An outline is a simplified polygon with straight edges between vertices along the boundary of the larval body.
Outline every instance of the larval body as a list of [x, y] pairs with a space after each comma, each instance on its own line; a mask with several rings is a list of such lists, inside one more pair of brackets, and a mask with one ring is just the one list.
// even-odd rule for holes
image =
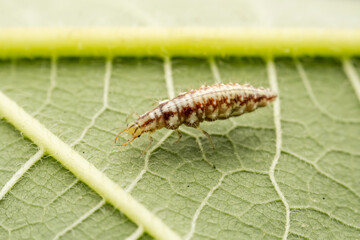
[[192, 127], [197, 127], [202, 121], [214, 121], [218, 119], [226, 119], [231, 117], [238, 116], [244, 113], [253, 111], [259, 107], [263, 107], [274, 100], [278, 96], [269, 89], [260, 88], [256, 88], [250, 85], [242, 85], [235, 83], [227, 84], [216, 84], [209, 86], [204, 86], [198, 89], [194, 89], [171, 100], [164, 102], [152, 110], [140, 116], [135, 123], [145, 131], [153, 131], [164, 127], [170, 129], [176, 129], [182, 124]]
[[221, 83], [208, 86], [204, 86], [198, 89], [191, 90], [187, 93], [181, 94], [173, 99], [163, 102], [152, 110], [140, 116], [137, 121], [129, 125], [129, 127], [118, 134], [115, 139], [115, 143], [122, 133], [126, 132], [133, 136], [126, 142], [118, 146], [125, 146], [144, 133], [150, 132], [150, 142], [149, 147], [152, 141], [151, 134], [155, 131], [164, 127], [169, 129], [176, 130], [179, 135], [180, 140], [181, 134], [177, 129], [180, 125], [184, 124], [190, 127], [198, 128], [208, 137], [211, 144], [214, 147], [209, 134], [200, 128], [199, 124], [204, 121], [214, 121], [218, 119], [225, 119], [241, 115], [247, 112], [251, 112], [260, 107], [264, 107], [276, 99], [277, 95], [271, 89], [257, 88], [247, 84], [243, 85], [235, 83], [222, 84]]

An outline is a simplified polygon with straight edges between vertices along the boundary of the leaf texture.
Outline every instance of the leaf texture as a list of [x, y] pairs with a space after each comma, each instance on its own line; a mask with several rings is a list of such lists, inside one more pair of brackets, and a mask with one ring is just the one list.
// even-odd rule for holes
[[[326, 58], [277, 58], [272, 61], [266, 61], [260, 58], [167, 58], [112, 58], [110, 69], [103, 58], [48, 58], [0, 60], [0, 90], [12, 99], [150, 210], [184, 239], [360, 239], [360, 154], [359, 150], [360, 116], [360, 60], [356, 57], [348, 59]], [[53, 158], [46, 154], [2, 117], [0, 124], [0, 239], [153, 239], [149, 235], [82, 182]], [[68, 1], [59, 6], [56, 1], [40, 1], [30, 4], [23, 2], [21, 6], [10, 1], [0, 3], [0, 27], [69, 26], [191, 26], [195, 21], [201, 26], [359, 28], [360, 22], [347, 16], [355, 16], [358, 2], [295, 1], [291, 4], [283, 1], [223, 1], [210, 4], [206, 1], [180, 1], [172, 3], [158, 0], [150, 4], [145, 2], [107, 1], [100, 5], [94, 1], [86, 1], [86, 17], [81, 17], [84, 12], [84, 3], [73, 4]], [[190, 89], [215, 82], [238, 82], [278, 89], [279, 100], [271, 106], [237, 118], [202, 124], [203, 128], [210, 133], [216, 146], [214, 151], [204, 136], [194, 129], [182, 127], [183, 139], [176, 144], [177, 135], [166, 129], [158, 131], [153, 135], [155, 140], [150, 155], [140, 156], [148, 141], [146, 135], [124, 148], [116, 147], [113, 142], [115, 135], [126, 126], [125, 118], [133, 112], [141, 114], [153, 108], [156, 102]], [[326, 7], [328, 13], [318, 14], [317, 10]], [[226, 13], [223, 18], [217, 17], [220, 9]]]
[[[354, 88], [343, 70], [341, 61], [334, 59], [305, 58], [301, 59], [275, 59], [276, 80], [279, 88], [281, 112], [278, 119], [281, 124], [281, 153], [273, 175], [285, 202], [281, 199], [270, 178], [270, 169], [275, 157], [277, 141], [273, 107], [264, 108], [238, 118], [202, 124], [204, 128], [211, 134], [217, 150], [212, 149], [206, 138], [194, 129], [182, 127], [184, 137], [180, 143], [175, 144], [176, 136], [168, 130], [160, 130], [154, 134], [158, 146], [148, 158], [141, 157], [141, 152], [148, 142], [146, 137], [140, 138], [129, 147], [120, 148], [113, 145], [113, 139], [119, 128], [126, 126], [124, 119], [133, 111], [141, 113], [152, 108], [154, 100], [167, 98], [168, 92], [162, 59], [115, 58], [112, 62], [112, 70], [108, 88], [105, 88], [105, 59], [60, 59], [56, 61], [48, 59], [1, 61], [2, 90], [48, 127], [120, 186], [131, 190], [131, 194], [183, 237], [196, 239], [217, 238], [281, 238], [288, 227], [289, 237], [320, 238], [341, 238], [345, 233], [348, 238], [356, 238], [360, 233], [358, 223], [360, 203], [358, 183], [359, 175], [359, 151], [357, 147], [360, 113]], [[0, 203], [2, 237], [21, 238], [28, 236], [39, 239], [59, 236], [66, 238], [95, 238], [104, 236], [125, 238], [136, 231], [137, 226], [112, 207], [104, 203], [100, 197], [77, 179], [50, 156], [44, 156], [25, 173]], [[173, 88], [178, 92], [216, 81], [250, 83], [256, 86], [270, 87], [266, 61], [255, 58], [229, 58], [216, 60], [173, 58], [171, 62]], [[1, 184], [5, 185], [16, 171], [39, 150], [4, 120], [1, 121], [1, 165], [2, 174]], [[353, 67], [359, 72], [358, 59], [352, 59]], [[287, 224], [285, 204], [289, 206], [289, 226]]]

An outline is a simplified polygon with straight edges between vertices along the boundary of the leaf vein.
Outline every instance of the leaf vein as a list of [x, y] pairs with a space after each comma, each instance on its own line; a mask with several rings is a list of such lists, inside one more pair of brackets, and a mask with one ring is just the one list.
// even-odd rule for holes
[[335, 116], [334, 116], [330, 113], [320, 104], [315, 95], [313, 92], [309, 79], [305, 70], [303, 66], [299, 60], [298, 59], [294, 59], [295, 65], [302, 81], [310, 98], [315, 107], [323, 114], [333, 120], [338, 122], [349, 123], [356, 123], [354, 124], [360, 123], [360, 121], [352, 120], [347, 120], [341, 119]]
[[273, 160], [269, 170], [269, 176], [272, 183], [276, 191], [284, 204], [286, 216], [285, 230], [284, 231], [283, 240], [287, 239], [290, 227], [290, 212], [289, 205], [277, 182], [275, 178], [275, 169], [278, 162], [281, 154], [282, 142], [281, 117], [280, 102], [280, 96], [277, 80], [276, 68], [274, 63], [272, 59], [266, 61], [268, 76], [272, 90], [279, 94], [274, 103], [274, 120], [276, 135], [276, 152]]
[[360, 101], [360, 78], [355, 69], [350, 58], [343, 58], [342, 61], [343, 68], [345, 73], [350, 81], [353, 87], [359, 101]]

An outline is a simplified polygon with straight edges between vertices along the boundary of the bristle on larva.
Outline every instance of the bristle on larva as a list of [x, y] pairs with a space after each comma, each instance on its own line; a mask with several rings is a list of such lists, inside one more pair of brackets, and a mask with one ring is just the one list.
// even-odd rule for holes
[[150, 143], [147, 148], [151, 145], [152, 141], [151, 133], [164, 127], [169, 129], [176, 130], [179, 135], [180, 140], [181, 134], [178, 130], [179, 126], [184, 124], [190, 127], [198, 128], [208, 137], [210, 142], [213, 146], [210, 136], [198, 126], [202, 121], [211, 121], [227, 119], [231, 117], [239, 116], [247, 112], [251, 112], [260, 107], [264, 107], [276, 99], [277, 95], [271, 89], [257, 88], [247, 84], [242, 85], [235, 83], [230, 83], [226, 84], [220, 83], [215, 85], [206, 86], [183, 93], [176, 97], [160, 104], [152, 110], [140, 116], [134, 123], [130, 124], [128, 128], [118, 134], [115, 140], [116, 143], [118, 138], [124, 132], [130, 133], [131, 137], [126, 143], [117, 146], [125, 146], [144, 133], [150, 132]]

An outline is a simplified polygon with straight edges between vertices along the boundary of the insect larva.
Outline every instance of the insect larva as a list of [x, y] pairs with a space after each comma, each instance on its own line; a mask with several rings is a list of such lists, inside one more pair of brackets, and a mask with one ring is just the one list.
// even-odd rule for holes
[[244, 113], [254, 111], [256, 108], [265, 106], [276, 99], [277, 94], [269, 89], [260, 88], [256, 88], [248, 84], [242, 85], [234, 83], [223, 84], [221, 83], [208, 86], [204, 86], [198, 89], [191, 90], [178, 96], [173, 99], [164, 102], [160, 104], [152, 110], [140, 116], [137, 121], [131, 124], [124, 130], [117, 135], [115, 139], [115, 143], [122, 134], [126, 132], [132, 136], [124, 143], [117, 146], [125, 146], [144, 133], [149, 132], [149, 136], [150, 142], [146, 149], [150, 146], [153, 140], [150, 134], [159, 129], [164, 128], [175, 130], [179, 137], [178, 142], [181, 138], [181, 134], [178, 129], [181, 124], [196, 128], [202, 131], [208, 138], [213, 148], [215, 147], [208, 133], [200, 128], [199, 124], [204, 121], [214, 121], [218, 119], [227, 119], [231, 117], [239, 116]]

